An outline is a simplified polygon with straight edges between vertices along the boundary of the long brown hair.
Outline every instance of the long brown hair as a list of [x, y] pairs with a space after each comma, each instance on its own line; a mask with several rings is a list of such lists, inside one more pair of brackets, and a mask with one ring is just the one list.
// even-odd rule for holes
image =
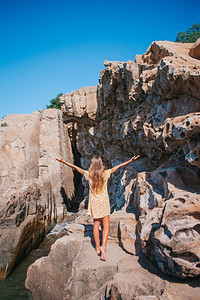
[[104, 183], [104, 179], [103, 174], [105, 170], [105, 168], [102, 161], [101, 157], [96, 155], [92, 158], [91, 163], [89, 169], [89, 175], [92, 180], [92, 183], [91, 188], [93, 192], [97, 193], [101, 191], [103, 187]]

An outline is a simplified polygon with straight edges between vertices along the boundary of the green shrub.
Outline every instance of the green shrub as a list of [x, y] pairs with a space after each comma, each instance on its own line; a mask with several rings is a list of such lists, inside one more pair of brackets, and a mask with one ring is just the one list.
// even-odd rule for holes
[[5, 122], [3, 123], [1, 123], [1, 127], [7, 127], [9, 125]]
[[64, 93], [59, 93], [56, 98], [50, 100], [50, 102], [51, 104], [46, 106], [47, 109], [52, 108], [61, 109], [61, 106], [59, 96], [60, 98], [63, 94]]

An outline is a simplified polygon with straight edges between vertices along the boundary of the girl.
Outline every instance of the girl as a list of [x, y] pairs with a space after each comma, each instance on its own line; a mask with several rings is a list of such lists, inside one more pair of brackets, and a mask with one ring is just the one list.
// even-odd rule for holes
[[[92, 158], [90, 166], [88, 170], [84, 170], [77, 166], [63, 160], [63, 158], [56, 158], [58, 161], [63, 163], [74, 169], [85, 176], [86, 179], [89, 183], [89, 193], [88, 214], [93, 217], [94, 224], [93, 227], [93, 234], [96, 246], [96, 251], [99, 256], [101, 260], [106, 261], [106, 255], [105, 257], [106, 250], [106, 246], [109, 233], [109, 224], [110, 206], [107, 189], [107, 182], [111, 174], [115, 172], [120, 168], [132, 162], [137, 159], [139, 155], [133, 157], [129, 160], [110, 169], [106, 170], [103, 164], [101, 157], [95, 156]], [[99, 239], [99, 226], [101, 219], [103, 225], [102, 240], [102, 245], [100, 248]]]

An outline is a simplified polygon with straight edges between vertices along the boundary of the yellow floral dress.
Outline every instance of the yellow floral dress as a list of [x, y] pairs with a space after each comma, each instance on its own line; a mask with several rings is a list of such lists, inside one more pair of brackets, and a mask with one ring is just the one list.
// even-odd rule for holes
[[88, 214], [94, 218], [102, 218], [110, 214], [110, 204], [107, 189], [107, 182], [111, 174], [111, 169], [109, 169], [104, 172], [104, 184], [102, 190], [97, 194], [92, 192], [91, 190], [92, 180], [89, 176], [89, 171], [84, 171], [84, 175], [86, 179], [89, 183], [90, 188], [89, 193], [88, 213]]

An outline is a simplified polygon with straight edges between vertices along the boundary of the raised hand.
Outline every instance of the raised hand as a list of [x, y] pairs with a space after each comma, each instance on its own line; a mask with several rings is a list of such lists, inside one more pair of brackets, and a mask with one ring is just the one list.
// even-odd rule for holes
[[140, 157], [140, 155], [136, 156], [134, 156], [129, 160], [134, 161]]
[[59, 158], [54, 158], [58, 161], [64, 163], [65, 162], [63, 158], [61, 157]]
[[79, 172], [79, 173], [84, 174], [84, 170], [81, 168], [71, 163], [66, 161], [61, 157], [59, 158], [55, 158], [56, 160], [62, 163], [63, 163], [68, 166], [74, 169]]
[[112, 168], [111, 170], [111, 174], [115, 172], [120, 168], [134, 161], [141, 156], [139, 154], [138, 156], [134, 156], [129, 160]]

